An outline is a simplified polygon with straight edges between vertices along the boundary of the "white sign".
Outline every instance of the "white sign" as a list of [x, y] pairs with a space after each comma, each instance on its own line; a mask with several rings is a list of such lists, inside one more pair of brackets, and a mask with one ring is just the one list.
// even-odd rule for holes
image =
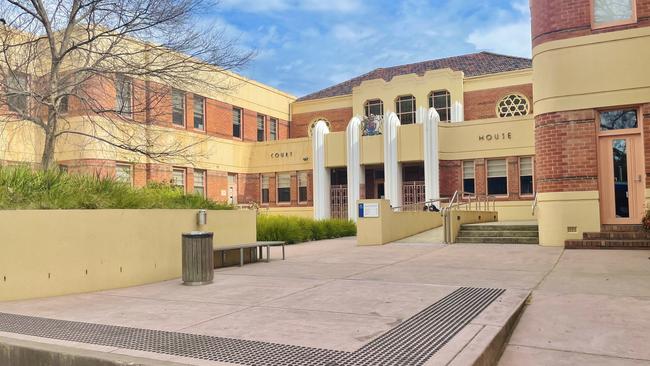
[[377, 203], [364, 203], [363, 206], [363, 217], [370, 218], [378, 218], [379, 216], [379, 204]]

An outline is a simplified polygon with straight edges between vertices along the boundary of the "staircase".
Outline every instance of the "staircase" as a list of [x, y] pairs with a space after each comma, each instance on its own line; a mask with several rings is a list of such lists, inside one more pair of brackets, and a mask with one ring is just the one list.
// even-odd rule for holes
[[584, 232], [582, 240], [569, 240], [565, 241], [565, 249], [650, 249], [650, 233], [644, 230], [641, 225], [601, 225], [601, 232]]
[[539, 244], [539, 239], [538, 226], [535, 224], [521, 224], [468, 224], [462, 225], [459, 233], [455, 241], [457, 243], [482, 243], [486, 244], [490, 243], [501, 244]]

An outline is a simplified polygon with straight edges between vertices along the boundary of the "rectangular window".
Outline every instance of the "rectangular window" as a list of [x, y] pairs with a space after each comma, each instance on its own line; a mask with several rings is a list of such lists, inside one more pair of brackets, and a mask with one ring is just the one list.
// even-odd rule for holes
[[472, 161], [463, 161], [462, 170], [463, 168], [463, 191], [467, 194], [471, 194], [471, 195], [475, 194], [475, 163], [472, 159]]
[[278, 174], [277, 179], [277, 199], [278, 203], [291, 203], [291, 190], [290, 186], [291, 180], [290, 174]]
[[378, 116], [383, 116], [384, 112], [383, 107], [383, 101], [379, 99], [373, 99], [375, 100], [370, 100], [365, 103], [365, 116], [368, 117], [371, 115]]
[[206, 170], [194, 169], [194, 194], [196, 194], [205, 197], [206, 195], [205, 183], [206, 179]]
[[403, 96], [399, 97], [396, 101], [396, 113], [402, 125], [408, 124], [412, 124], [416, 122], [416, 100], [414, 96], [410, 95], [408, 96]]
[[28, 100], [27, 93], [29, 92], [28, 87], [28, 79], [25, 74], [15, 73], [12, 75], [7, 75], [5, 80], [7, 88], [7, 95], [6, 93], [8, 107], [11, 111], [25, 114], [27, 111]]
[[258, 113], [257, 118], [257, 141], [260, 142], [265, 140], [265, 116], [263, 115], [259, 115]]
[[119, 164], [116, 164], [115, 176], [115, 180], [119, 182], [126, 183], [130, 185], [134, 184], [133, 183], [132, 176], [132, 165], [128, 164], [123, 164], [117, 163]]
[[233, 130], [233, 137], [241, 138], [242, 113], [242, 110], [238, 108], [233, 108], [232, 118]]
[[507, 161], [504, 159], [500, 159], [496, 160], [487, 160], [487, 193], [490, 195], [507, 195], [508, 191], [507, 182]]
[[172, 120], [173, 124], [180, 126], [185, 126], [185, 93], [182, 91], [176, 89], [172, 89]]
[[441, 122], [449, 122], [451, 119], [451, 96], [448, 90], [441, 90], [432, 92], [429, 97], [429, 108], [434, 107], [439, 114]]
[[69, 95], [63, 95], [65, 96], [61, 96], [59, 100], [59, 109], [58, 107], [59, 114], [66, 114], [68, 113], [69, 103]]
[[122, 75], [117, 75], [115, 84], [116, 86], [116, 112], [123, 116], [130, 117], [132, 113], [132, 107], [133, 85], [131, 79]]
[[261, 189], [261, 202], [264, 204], [268, 204], [270, 200], [269, 197], [269, 186], [270, 180], [269, 176], [262, 176]]
[[600, 128], [601, 131], [617, 130], [622, 129], [633, 129], [638, 127], [637, 109], [624, 109], [622, 110], [611, 110], [599, 112]]
[[205, 99], [201, 96], [195, 95], [193, 96], [194, 114], [194, 128], [200, 130], [205, 130]]
[[303, 203], [308, 201], [308, 176], [307, 172], [299, 172], [298, 175], [299, 203]]
[[520, 182], [520, 195], [531, 195], [534, 193], [533, 180], [533, 157], [521, 157], [519, 160]]
[[172, 185], [176, 187], [181, 188], [183, 192], [185, 192], [186, 180], [186, 173], [185, 169], [181, 168], [174, 168], [172, 174]]
[[592, 28], [599, 28], [627, 24], [636, 22], [636, 0], [592, 0]]
[[270, 128], [270, 140], [272, 140], [273, 141], [278, 139], [277, 136], [278, 123], [278, 119], [274, 118], [271, 118], [270, 121], [269, 130]]

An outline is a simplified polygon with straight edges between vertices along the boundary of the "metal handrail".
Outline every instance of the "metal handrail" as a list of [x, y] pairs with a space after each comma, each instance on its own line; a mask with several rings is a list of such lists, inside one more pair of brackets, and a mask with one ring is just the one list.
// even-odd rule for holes
[[532, 216], [535, 216], [535, 212], [536, 208], [538, 202], [537, 193], [535, 193], [531, 209], [532, 209]]
[[[440, 207], [444, 203], [449, 201], [449, 198], [445, 197], [440, 198], [435, 198], [430, 200], [398, 206], [392, 207], [392, 211], [419, 211], [419, 208], [427, 209], [429, 207], [434, 203], [440, 203]], [[412, 210], [405, 210], [405, 208], [415, 208]], [[442, 210], [442, 207], [438, 208]]]
[[[444, 231], [444, 239], [445, 243], [450, 244], [452, 243], [451, 223], [452, 221], [450, 213], [453, 209], [460, 210], [462, 206], [466, 206], [468, 210], [472, 210], [472, 205], [475, 201], [476, 211], [490, 211], [490, 200], [492, 203], [492, 210], [496, 212], [496, 197], [492, 195], [477, 195], [473, 193], [461, 191], [455, 191], [447, 206], [442, 209], [441, 213], [443, 221]], [[461, 197], [467, 201], [465, 202], [461, 202]]]

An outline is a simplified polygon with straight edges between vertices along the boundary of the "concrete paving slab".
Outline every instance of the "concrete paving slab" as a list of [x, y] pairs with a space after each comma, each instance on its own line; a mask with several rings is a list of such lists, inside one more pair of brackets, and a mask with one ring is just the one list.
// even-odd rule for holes
[[532, 301], [525, 311], [510, 341], [510, 345], [525, 346], [616, 357], [650, 360], [650, 304], [650, 298], [617, 297], [602, 295], [576, 294], [554, 294], [542, 292], [535, 292]]
[[260, 341], [344, 351], [354, 351], [398, 324], [399, 320], [391, 317], [371, 316], [332, 312], [286, 309], [255, 307], [217, 319], [183, 329], [183, 332], [240, 339]]
[[381, 316], [395, 318], [401, 320], [409, 317], [446, 296], [458, 287], [453, 287], [418, 284], [407, 284], [353, 280], [336, 280], [315, 288], [303, 291], [299, 293], [285, 297], [280, 300], [268, 302], [264, 306], [281, 308], [338, 312], [352, 314]]
[[227, 272], [228, 274], [252, 276], [263, 277], [287, 277], [307, 279], [337, 279], [344, 278], [376, 268], [382, 267], [384, 265], [376, 265], [353, 263], [319, 263], [311, 261], [307, 262], [287, 261], [289, 260], [266, 263], [259, 263], [242, 267], [238, 267]]
[[643, 275], [650, 275], [650, 252], [645, 250], [565, 250], [562, 256], [562, 260], [558, 264], [554, 271], [555, 272], [567, 271], [572, 272], [595, 273], [602, 274], [606, 273], [617, 274], [625, 273]]
[[560, 293], [569, 294], [576, 293], [599, 294], [617, 296], [639, 296], [650, 297], [650, 275], [640, 275], [632, 273], [591, 273], [567, 271], [555, 271], [548, 275], [543, 284], [539, 286], [539, 292]]
[[638, 360], [581, 353], [554, 350], [511, 345], [507, 347], [499, 363], [500, 366], [519, 366], [523, 365], [532, 366], [573, 366], [578, 365], [601, 366], [650, 366], [650, 361]]
[[8, 302], [0, 303], [0, 312], [93, 323], [151, 329], [166, 330], [177, 330], [211, 319], [245, 309], [245, 306], [199, 303], [193, 302], [130, 298], [109, 296], [96, 294], [83, 294], [35, 300]]

